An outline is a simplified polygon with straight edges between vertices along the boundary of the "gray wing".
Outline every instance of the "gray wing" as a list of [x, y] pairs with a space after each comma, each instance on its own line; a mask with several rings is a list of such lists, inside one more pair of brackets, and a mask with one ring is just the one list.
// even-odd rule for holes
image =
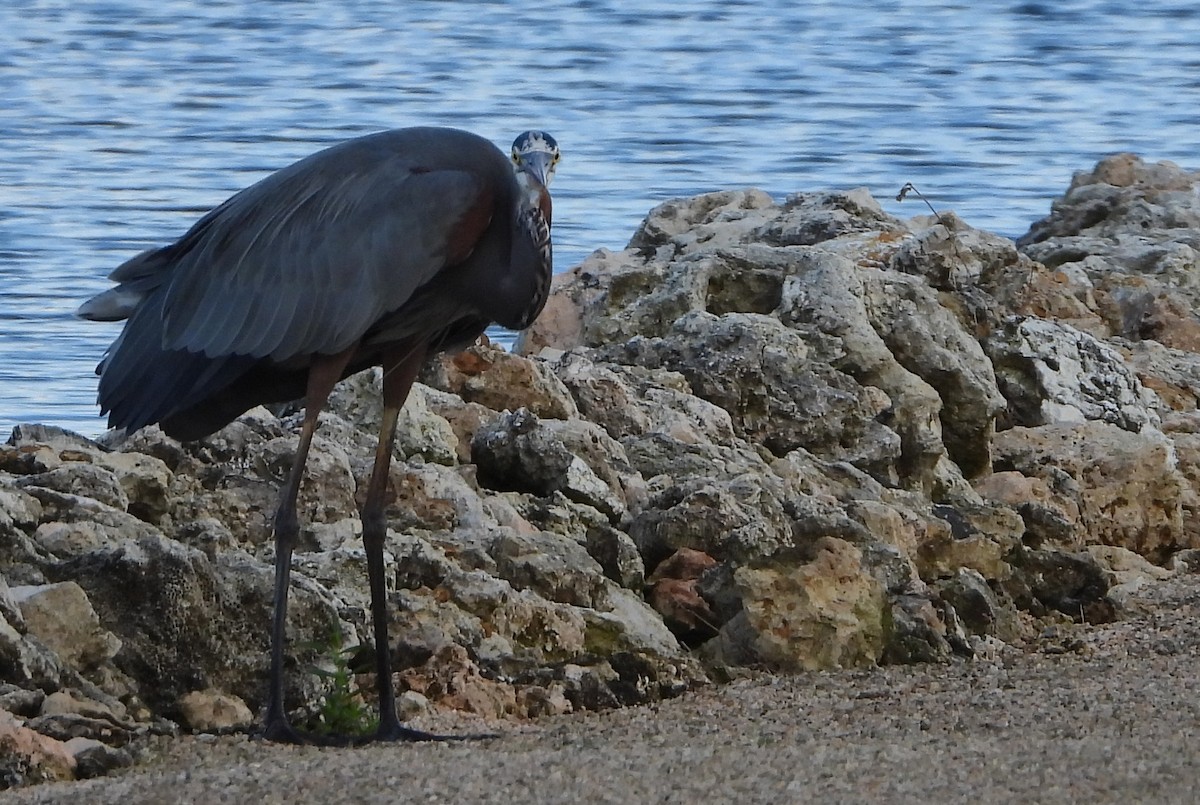
[[371, 143], [354, 142], [315, 154], [239, 193], [204, 218], [177, 244], [163, 303], [163, 349], [201, 352], [210, 357], [233, 354], [282, 360], [299, 355], [336, 352], [353, 344], [384, 314], [397, 309], [446, 265], [450, 254], [468, 251], [487, 225], [491, 212], [491, 191], [480, 177], [467, 171], [429, 169], [403, 153]]

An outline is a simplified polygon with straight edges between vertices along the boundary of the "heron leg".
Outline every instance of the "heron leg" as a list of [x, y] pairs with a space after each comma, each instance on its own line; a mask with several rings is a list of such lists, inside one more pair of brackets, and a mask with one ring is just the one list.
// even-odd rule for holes
[[425, 344], [411, 347], [398, 348], [385, 356], [383, 387], [384, 410], [372, 473], [362, 509], [363, 539], [367, 561], [376, 656], [377, 685], [380, 711], [379, 726], [374, 739], [398, 741], [442, 740], [442, 737], [403, 726], [398, 718], [391, 676], [390, 645], [388, 637], [388, 607], [383, 552], [386, 534], [385, 504], [398, 414], [408, 395], [426, 355]]
[[305, 400], [305, 412], [298, 445], [287, 481], [282, 489], [273, 524], [276, 551], [268, 706], [262, 736], [268, 740], [290, 743], [307, 743], [308, 739], [292, 727], [287, 718], [284, 702], [284, 651], [286, 639], [286, 619], [292, 555], [299, 536], [299, 521], [297, 511], [298, 495], [311, 442], [317, 428], [319, 414], [354, 352], [353, 347], [339, 354], [315, 356], [309, 370]]

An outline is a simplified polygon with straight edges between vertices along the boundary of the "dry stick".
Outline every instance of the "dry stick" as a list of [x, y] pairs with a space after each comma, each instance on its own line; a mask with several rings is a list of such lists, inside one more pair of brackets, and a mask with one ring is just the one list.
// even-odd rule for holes
[[[896, 197], [897, 202], [903, 202], [910, 193], [915, 194], [931, 211], [937, 220], [946, 230], [953, 249], [956, 256], [961, 260], [963, 256], [959, 253], [957, 241], [954, 230], [950, 227], [930, 202], [915, 186], [912, 182], [906, 182], [902, 187]], [[950, 284], [954, 285], [952, 279]]]
[[942, 218], [939, 213], [919, 190], [911, 182], [907, 182], [902, 187], [896, 197], [897, 202], [904, 202], [909, 193], [913, 193], [924, 202], [941, 224], [949, 230], [949, 227]]

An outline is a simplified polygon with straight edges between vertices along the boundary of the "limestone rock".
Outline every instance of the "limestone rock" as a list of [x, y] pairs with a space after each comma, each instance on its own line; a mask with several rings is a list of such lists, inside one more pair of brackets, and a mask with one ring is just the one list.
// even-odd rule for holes
[[957, 616], [972, 634], [995, 636], [1003, 640], [1013, 640], [1019, 633], [1019, 628], [1010, 611], [1004, 607], [997, 595], [981, 574], [968, 568], [960, 568], [955, 575], [938, 583], [936, 587], [941, 598], [953, 607]]
[[701, 634], [711, 637], [718, 629], [718, 618], [702, 595], [699, 582], [704, 573], [718, 566], [717, 561], [703, 552], [682, 547], [657, 566], [647, 581], [647, 598], [651, 606], [662, 615], [666, 624], [678, 634], [688, 635]]
[[[819, 454], [845, 456], [844, 445], [856, 445], [874, 426], [873, 419], [882, 409], [853, 379], [823, 364], [808, 360], [808, 348], [803, 339], [774, 318], [760, 315], [733, 313], [718, 317], [705, 313], [693, 313], [679, 319], [668, 335], [660, 339], [634, 339], [624, 346], [621, 358], [650, 368], [661, 367], [683, 373], [695, 394], [727, 410], [738, 434], [782, 456], [799, 445]], [[871, 462], [893, 458], [900, 448], [898, 443], [850, 457]]]
[[1060, 510], [1079, 509], [1079, 527], [1074, 538], [1081, 544], [1105, 544], [1128, 548], [1154, 561], [1162, 561], [1173, 551], [1193, 547], [1196, 537], [1183, 529], [1182, 492], [1185, 481], [1179, 472], [1171, 443], [1159, 430], [1148, 428], [1136, 434], [1098, 420], [1077, 424], [1049, 425], [1037, 428], [1014, 428], [996, 435], [997, 468], [1016, 470], [1027, 476], [1043, 479], [1053, 491], [1053, 501]]
[[24, 725], [22, 721], [6, 711], [0, 711], [0, 790], [44, 782], [71, 780], [75, 778], [76, 760], [62, 742], [38, 733]]
[[1160, 423], [1157, 396], [1143, 385], [1121, 354], [1092, 336], [1065, 325], [1034, 318], [1014, 318], [988, 340], [988, 352], [995, 364], [1008, 405], [1004, 425], [1032, 426], [1100, 420], [1137, 433], [1147, 425], [1157, 427]]
[[222, 732], [250, 727], [254, 717], [245, 702], [238, 697], [216, 689], [207, 689], [202, 691], [192, 691], [180, 698], [178, 708], [186, 725], [196, 732]]
[[24, 633], [13, 626], [7, 619], [0, 617], [0, 678], [27, 687], [53, 690], [59, 687], [64, 673], [63, 663], [55, 653], [35, 638]]
[[[1032, 618], [1098, 621], [1126, 615], [1165, 561], [1186, 569], [1200, 550], [1200, 262], [1198, 175], [1126, 156], [1107, 159], [1075, 185], [1021, 243], [972, 228], [951, 213], [899, 221], [861, 190], [799, 193], [777, 203], [759, 190], [726, 191], [671, 201], [652, 210], [625, 250], [600, 251], [555, 278], [545, 313], [509, 354], [485, 341], [426, 367], [401, 416], [386, 502], [385, 566], [393, 658], [413, 710], [446, 704], [496, 716], [544, 714], [649, 701], [706, 681], [687, 645], [712, 662], [792, 670], [891, 662], [941, 662], [1019, 639]], [[89, 638], [50, 647], [0, 583], [0, 674], [28, 697], [0, 688], [0, 698], [59, 736], [129, 734], [93, 707], [126, 702], [130, 719], [183, 718], [185, 695], [217, 689], [261, 707], [273, 583], [271, 521], [301, 423], [297, 404], [252, 410], [204, 440], [179, 444], [152, 427], [95, 441], [51, 427], [20, 426], [0, 452], [0, 576], [16, 589], [77, 586], [121, 648], [90, 652], [86, 679], [68, 660]], [[336, 644], [364, 661], [372, 651], [359, 510], [374, 458], [382, 379], [376, 369], [347, 379], [322, 415], [300, 498], [301, 539], [293, 561], [287, 673], [288, 703], [311, 714], [330, 685], [320, 674]]]
[[583, 546], [567, 538], [545, 532], [533, 535], [526, 535], [500, 531], [490, 551], [495, 560], [498, 574], [518, 589], [532, 589], [549, 600], [594, 609], [606, 609], [609, 584], [600, 566], [587, 552]]
[[[625, 465], [623, 449], [598, 427], [565, 422], [555, 427], [550, 420], [544, 422], [527, 409], [520, 409], [501, 417], [493, 424], [479, 431], [472, 443], [472, 455], [479, 467], [481, 484], [502, 490], [525, 491], [540, 495], [560, 491], [571, 499], [594, 507], [615, 520], [625, 512], [624, 496], [618, 479], [607, 466], [596, 461], [601, 454]], [[597, 475], [591, 464], [610, 477], [605, 479]]]
[[[176, 714], [176, 703], [184, 693], [212, 686], [235, 692], [254, 701], [261, 700], [266, 670], [262, 661], [266, 651], [273, 579], [271, 567], [236, 553], [221, 554], [215, 563], [198, 551], [158, 536], [95, 550], [54, 568], [57, 576], [73, 579], [85, 590], [103, 625], [120, 637], [121, 647], [112, 661], [138, 684], [149, 706], [168, 715]], [[324, 641], [337, 616], [325, 592], [300, 577], [293, 587], [289, 611], [293, 642], [290, 651], [302, 663], [311, 661], [319, 641]], [[292, 676], [289, 680], [290, 700], [296, 707], [315, 700], [320, 684], [310, 677]]]
[[112, 658], [121, 649], [121, 641], [103, 626], [84, 591], [74, 580], [61, 583], [34, 587], [20, 586], [11, 588], [12, 596], [20, 607], [27, 629], [71, 667], [80, 672], [87, 672]]
[[570, 419], [578, 416], [578, 411], [570, 394], [546, 361], [506, 352], [495, 345], [480, 343], [452, 357], [442, 358], [434, 367], [430, 380], [437, 388], [454, 393], [469, 403], [477, 403], [495, 411], [513, 411], [524, 407], [543, 419]]
[[17, 483], [17, 487], [41, 487], [68, 494], [89, 498], [122, 511], [128, 509], [129, 499], [116, 476], [110, 471], [89, 463], [79, 462], [71, 462], [46, 472], [22, 477]]
[[1117, 615], [1116, 608], [1107, 596], [1114, 580], [1095, 557], [1085, 551], [1070, 553], [1061, 551], [1031, 550], [1016, 553], [1012, 561], [1018, 571], [1006, 585], [1007, 592], [1017, 599], [1017, 603], [1037, 615], [1049, 610], [1055, 610], [1079, 621], [1102, 623], [1114, 620]]
[[734, 575], [743, 592], [743, 613], [722, 627], [720, 635], [704, 647], [716, 660], [738, 664], [757, 661], [781, 670], [811, 670], [872, 664], [881, 658], [884, 646], [884, 592], [876, 580], [861, 567], [861, 551], [844, 541], [830, 538], [819, 543], [817, 555], [811, 563], [799, 566], [741, 567]]
[[[434, 390], [417, 382], [412, 388], [397, 420], [395, 450], [399, 457], [422, 456], [425, 460], [441, 464], [454, 464], [457, 460], [457, 436], [448, 421], [431, 408], [429, 399]], [[327, 410], [352, 423], [357, 430], [374, 435], [378, 434], [383, 410], [382, 391], [382, 370], [377, 366], [348, 378], [337, 386], [327, 405]]]
[[923, 595], [903, 594], [892, 599], [890, 603], [890, 627], [885, 634], [885, 643], [881, 659], [886, 664], [909, 664], [919, 662], [946, 662], [954, 651], [947, 637], [947, 627], [929, 598]]

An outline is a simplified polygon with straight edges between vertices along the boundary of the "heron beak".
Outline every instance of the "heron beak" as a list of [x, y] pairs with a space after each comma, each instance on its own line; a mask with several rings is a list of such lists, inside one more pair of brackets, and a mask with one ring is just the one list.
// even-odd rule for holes
[[544, 151], [536, 151], [525, 154], [522, 160], [522, 169], [537, 180], [543, 187], [548, 187], [552, 174], [552, 153]]

